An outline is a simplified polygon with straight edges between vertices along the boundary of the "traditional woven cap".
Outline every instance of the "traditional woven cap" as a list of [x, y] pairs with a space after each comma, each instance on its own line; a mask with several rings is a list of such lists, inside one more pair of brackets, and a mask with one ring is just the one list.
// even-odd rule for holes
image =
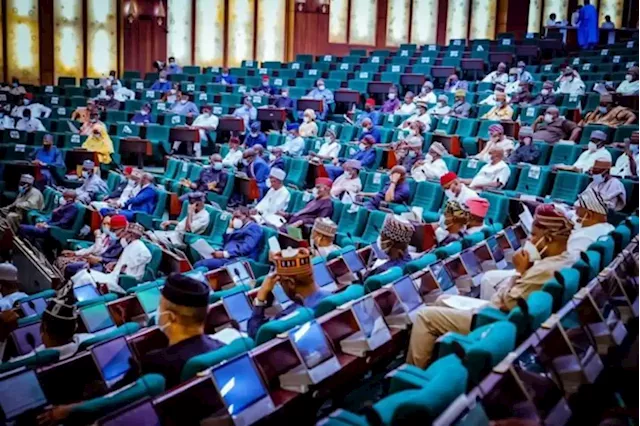
[[426, 109], [427, 107], [427, 103], [423, 101], [416, 101], [415, 103], [417, 107], [421, 107]]
[[447, 95], [446, 95], [443, 94], [439, 95], [437, 99], [439, 100], [437, 101], [443, 101], [447, 102], [448, 100], [448, 99]]
[[520, 128], [518, 136], [520, 137], [518, 138], [527, 137], [531, 137], [533, 134], [533, 130], [531, 127], [527, 126], [524, 126]]
[[612, 167], [612, 163], [610, 161], [604, 160], [595, 160], [594, 165], [593, 163], [592, 169], [600, 170], [604, 170], [609, 169]]
[[272, 255], [272, 260], [276, 266], [276, 274], [282, 276], [296, 277], [301, 276], [307, 276], [312, 274], [311, 252], [306, 248], [288, 248]]
[[458, 97], [466, 97], [466, 91], [462, 89], [459, 89], [455, 91], [455, 96]]
[[76, 306], [61, 299], [53, 298], [48, 303], [43, 316], [48, 316], [55, 319], [65, 321], [77, 321], [78, 316], [78, 312]]
[[0, 264], [0, 280], [5, 281], [17, 281], [18, 277], [18, 269], [11, 263], [5, 262]]
[[606, 141], [607, 139], [607, 134], [600, 130], [594, 130], [590, 135], [589, 139], [591, 140], [596, 139], [594, 140]]
[[551, 106], [546, 109], [547, 114], [548, 113], [555, 113], [559, 114], [559, 110], [558, 108], [554, 106]]
[[188, 197], [189, 201], [195, 202], [196, 201], [203, 201], [203, 203], [205, 199], [205, 195], [204, 193], [199, 191], [194, 191], [196, 192], [192, 192], [188, 193]]
[[166, 280], [165, 284], [162, 290], [162, 296], [170, 302], [180, 306], [193, 307], [205, 307], [208, 305], [210, 289], [206, 284], [195, 279], [182, 274], [171, 274]]
[[518, 69], [514, 67], [509, 69], [509, 74], [513, 75], [517, 75], [518, 73]]
[[348, 160], [343, 164], [344, 166], [352, 168], [356, 170], [361, 170], [362, 166], [360, 161], [358, 160]]
[[440, 185], [445, 186], [452, 182], [458, 178], [455, 172], [449, 172], [446, 173], [440, 177]]
[[337, 231], [337, 224], [333, 222], [330, 218], [316, 218], [313, 226], [312, 231], [319, 233], [328, 237], [333, 238]]
[[430, 145], [429, 150], [432, 151], [441, 156], [447, 154], [447, 151], [443, 144], [439, 142], [434, 142]]
[[32, 175], [28, 174], [22, 174], [20, 178], [20, 183], [26, 183], [33, 184], [34, 182], [34, 178]]
[[261, 128], [261, 123], [258, 121], [254, 121], [256, 122], [251, 123], [250, 127], [251, 131], [253, 131], [258, 132]]
[[504, 134], [504, 129], [502, 125], [498, 124], [494, 124], [490, 125], [488, 130], [490, 134], [491, 133], [495, 133]]
[[95, 163], [93, 161], [89, 160], [85, 160], [82, 165], [83, 169], [88, 170], [90, 170], [94, 168], [95, 167]]
[[110, 228], [113, 229], [121, 229], [126, 227], [128, 223], [128, 222], [127, 218], [123, 215], [113, 215], [112, 217], [111, 215]]
[[434, 86], [432, 82], [430, 81], [426, 81], [423, 85], [423, 87], [428, 87], [432, 89], [433, 89]]
[[445, 206], [444, 215], [450, 218], [454, 223], [465, 224], [468, 220], [469, 211], [464, 208], [461, 204], [454, 200], [449, 200]]
[[308, 116], [311, 120], [315, 120], [316, 118], [316, 114], [314, 110], [309, 108], [304, 111], [304, 115]]
[[383, 227], [381, 231], [381, 236], [390, 240], [402, 243], [409, 243], [415, 231], [414, 226], [408, 221], [396, 215], [388, 215], [385, 220]]
[[282, 170], [278, 168], [271, 168], [269, 176], [272, 177], [273, 177], [283, 182], [286, 176], [286, 173]]
[[316, 178], [315, 183], [316, 186], [321, 185], [327, 186], [330, 187], [332, 186], [333, 182], [330, 178], [322, 177], [318, 177], [320, 178]]
[[588, 188], [580, 194], [579, 194], [574, 206], [581, 207], [585, 209], [602, 215], [606, 215], [608, 211], [607, 205], [601, 195], [592, 188]]
[[486, 217], [490, 205], [489, 201], [483, 198], [471, 198], [473, 199], [468, 199], [465, 203], [468, 210], [471, 215], [482, 218]]
[[573, 224], [562, 210], [551, 204], [541, 204], [535, 209], [533, 225], [547, 234], [556, 236], [567, 237], [571, 232], [573, 228]]

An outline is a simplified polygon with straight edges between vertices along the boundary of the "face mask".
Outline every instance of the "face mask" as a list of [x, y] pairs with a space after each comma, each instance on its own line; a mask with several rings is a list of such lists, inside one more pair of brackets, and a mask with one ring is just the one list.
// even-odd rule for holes
[[547, 96], [549, 94], [549, 90], [547, 89], [542, 89], [540, 93], [544, 96]]
[[433, 162], [434, 159], [433, 158], [432, 154], [428, 153], [425, 157], [425, 161], [429, 163]]
[[544, 117], [544, 121], [547, 123], [551, 123], [553, 121], [553, 117], [549, 114], [545, 114]]
[[288, 97], [288, 93], [286, 92], [282, 92], [281, 95], [283, 98], [287, 98]]
[[313, 188], [311, 192], [311, 193], [313, 197], [313, 198], [317, 198], [318, 194], [318, 190], [317, 188]]
[[592, 175], [594, 185], [595, 183], [596, 185], [601, 183], [604, 182], [604, 176], [601, 174], [596, 174]]
[[438, 104], [440, 108], [443, 108], [446, 104], [446, 103], [441, 101], [439, 102], [438, 103]]
[[30, 101], [28, 99], [24, 99], [23, 101], [24, 105], [29, 105]]
[[539, 260], [541, 260], [541, 253], [538, 249], [537, 246], [533, 244], [530, 240], [527, 240], [524, 245], [522, 249], [524, 251], [528, 254], [528, 257], [531, 262], [535, 262]]
[[86, 179], [89, 177], [89, 172], [85, 171], [82, 172], [82, 177]]
[[445, 195], [448, 199], [454, 199], [456, 196], [452, 190], [448, 189], [444, 191]]
[[180, 101], [182, 103], [180, 104], [184, 104], [183, 105], [187, 103], [187, 100], [184, 100], [184, 99]]
[[172, 94], [174, 94], [178, 91], [175, 89], [171, 89], [170, 92]]
[[322, 84], [317, 86], [318, 90], [322, 91], [325, 90], [325, 86], [326, 85]]
[[276, 156], [273, 154], [269, 154], [269, 161], [273, 162], [274, 161], [276, 160]]
[[505, 102], [503, 101], [497, 101], [497, 106], [502, 107], [506, 106], [505, 105]]
[[269, 85], [269, 83], [267, 82], [263, 82], [262, 85], [264, 87], [268, 87]]
[[128, 240], [124, 237], [120, 239], [120, 243], [123, 248], [127, 247], [129, 244]]
[[360, 143], [359, 146], [360, 150], [362, 151], [366, 150], [367, 146], [365, 143]]
[[244, 166], [248, 166], [250, 163], [247, 159], [243, 159], [242, 162], [242, 163]]
[[15, 83], [12, 84], [14, 88], [17, 87], [18, 87], [18, 83], [13, 82]]
[[415, 158], [416, 156], [417, 155], [415, 151], [410, 151], [409, 150], [408, 155], [411, 158]]
[[598, 149], [597, 144], [593, 142], [589, 142], [588, 145], [588, 150], [593, 153], [594, 152]]
[[67, 199], [63, 198], [60, 198], [59, 201], [59, 205], [62, 206], [66, 205], [68, 203]]
[[625, 80], [629, 82], [631, 82], [633, 80], [633, 76], [629, 74], [625, 75]]
[[523, 88], [519, 86], [519, 87], [516, 88], [516, 92], [519, 93], [521, 93], [523, 89]]
[[157, 325], [160, 330], [164, 333], [172, 323], [172, 321], [168, 321], [164, 324], [160, 326], [160, 318], [164, 315], [169, 313], [167, 312], [162, 312], [161, 314], [159, 309], [158, 309], [154, 312], [153, 316], [155, 324]]
[[252, 137], [256, 137], [258, 136], [258, 132], [250, 132], [250, 134]]
[[449, 232], [447, 230], [440, 227], [437, 227], [434, 232], [436, 237], [437, 242], [440, 243], [449, 235]]
[[428, 93], [429, 91], [430, 90], [426, 87], [423, 87], [422, 90], [423, 93]]
[[516, 81], [516, 77], [514, 76], [510, 76], [509, 79], [510, 82], [514, 82]]
[[310, 119], [309, 117], [304, 117], [303, 119], [304, 123], [309, 123]]
[[521, 141], [522, 144], [525, 145], [530, 145], [530, 144], [532, 140], [532, 139], [528, 137], [524, 137]]
[[217, 171], [219, 171], [223, 169], [223, 164], [220, 162], [217, 162], [213, 163], [213, 169]]
[[242, 228], [243, 224], [243, 222], [242, 220], [238, 218], [234, 218], [232, 222], [232, 227], [237, 230]]
[[388, 96], [389, 99], [392, 100], [396, 98], [396, 94], [394, 93], [389, 93]]
[[639, 145], [630, 145], [630, 150], [633, 155], [638, 155], [640, 148], [639, 150]]
[[28, 186], [26, 185], [21, 185], [19, 188], [19, 192], [22, 194], [24, 194], [27, 190]]
[[598, 107], [599, 112], [602, 114], [606, 114], [607, 112], [607, 108], [603, 106], [599, 106], [601, 107]]
[[163, 77], [159, 78], [159, 81], [163, 83], [167, 81], [166, 78], [161, 78]]
[[503, 92], [494, 92], [494, 98], [496, 98]]

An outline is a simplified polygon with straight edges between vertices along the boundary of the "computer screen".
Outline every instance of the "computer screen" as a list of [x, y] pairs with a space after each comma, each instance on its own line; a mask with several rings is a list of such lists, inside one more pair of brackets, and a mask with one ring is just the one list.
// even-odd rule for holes
[[499, 244], [495, 236], [493, 236], [486, 240], [490, 250], [490, 251], [493, 257], [493, 259], [496, 263], [502, 261], [504, 258], [504, 253]]
[[361, 326], [361, 330], [368, 339], [370, 337], [386, 328], [386, 324], [373, 298], [371, 297], [367, 297], [358, 301], [353, 304], [353, 310]]
[[387, 253], [382, 250], [379, 246], [377, 242], [374, 242], [371, 246], [372, 249], [377, 259], [384, 260], [388, 259], [388, 257]]
[[531, 347], [518, 357], [512, 364], [517, 375], [523, 385], [528, 395], [532, 400], [538, 411], [544, 419], [557, 404], [563, 396], [560, 386], [555, 380], [552, 373], [548, 372], [540, 360], [535, 348]]
[[102, 426], [127, 426], [131, 425], [142, 426], [160, 426], [161, 424], [153, 405], [150, 401], [147, 401], [111, 418], [101, 423]]
[[300, 353], [307, 368], [311, 369], [319, 365], [330, 358], [333, 354], [322, 328], [315, 320], [304, 324], [298, 328], [290, 332], [290, 336], [292, 341]]
[[313, 269], [314, 277], [316, 283], [319, 287], [323, 287], [334, 283], [334, 280], [327, 266], [326, 262], [322, 261], [324, 262], [319, 262], [313, 265]]
[[405, 306], [407, 312], [410, 312], [422, 305], [422, 300], [410, 276], [405, 276], [395, 282], [393, 285], [397, 294], [401, 301]]
[[16, 375], [3, 379], [0, 383], [0, 406], [6, 419], [12, 419], [19, 415], [24, 413], [29, 410], [41, 407], [47, 404], [47, 400], [42, 389], [34, 370], [28, 370]]
[[356, 250], [350, 250], [342, 254], [343, 258], [347, 266], [351, 272], [359, 272], [366, 268]]
[[435, 263], [430, 266], [432, 272], [438, 283], [441, 290], [446, 291], [454, 286], [454, 282], [446, 269], [443, 265], [442, 261], [440, 261]]
[[108, 385], [121, 379], [128, 372], [131, 367], [130, 360], [133, 356], [128, 346], [125, 338], [121, 337], [97, 346], [92, 349], [92, 352], [97, 365], [105, 381]]
[[157, 310], [159, 303], [161, 295], [160, 288], [155, 287], [136, 293], [141, 305], [143, 309], [146, 313], [151, 313]]
[[474, 277], [482, 272], [482, 268], [475, 255], [473, 250], [466, 250], [461, 253], [461, 258], [464, 265], [466, 269], [470, 276]]
[[25, 302], [20, 302], [20, 307], [25, 316], [37, 315], [42, 314], [45, 310], [47, 305], [47, 301], [43, 297], [39, 297]]
[[[42, 344], [40, 329], [40, 321], [17, 329], [12, 333], [14, 342], [17, 350], [20, 355], [26, 354]], [[30, 339], [29, 334], [34, 340], [30, 343]]]
[[227, 270], [231, 278], [236, 285], [247, 284], [251, 282], [251, 276], [247, 270], [243, 262], [237, 262], [226, 266], [226, 270]]
[[74, 295], [78, 302], [82, 302], [86, 300], [90, 300], [96, 298], [100, 296], [93, 284], [86, 284], [74, 288]]
[[519, 238], [511, 227], [510, 227], [505, 230], [505, 232], [508, 240], [513, 250], [517, 250], [521, 248], [521, 243]]
[[219, 390], [220, 395], [223, 399], [230, 415], [238, 414], [257, 401], [268, 395], [252, 361], [248, 355], [244, 355], [229, 362], [223, 364], [213, 370], [212, 374]]
[[103, 330], [115, 325], [105, 304], [96, 304], [83, 309], [80, 312], [80, 313], [88, 332], [92, 333]]
[[273, 290], [273, 294], [276, 300], [279, 304], [284, 304], [290, 302], [290, 300], [284, 291], [281, 285], [280, 284], [276, 284]]
[[223, 303], [230, 317], [238, 322], [242, 322], [249, 319], [253, 312], [249, 301], [244, 293], [240, 292], [223, 298]]

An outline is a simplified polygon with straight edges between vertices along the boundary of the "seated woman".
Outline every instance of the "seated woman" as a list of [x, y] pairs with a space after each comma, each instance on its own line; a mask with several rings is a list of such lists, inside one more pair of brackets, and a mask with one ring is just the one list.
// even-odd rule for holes
[[320, 217], [315, 220], [311, 233], [311, 250], [313, 255], [316, 256], [326, 257], [332, 252], [340, 249], [340, 247], [333, 243], [337, 230], [337, 225], [329, 218], [320, 218]]
[[383, 252], [387, 254], [388, 259], [379, 259], [374, 264], [372, 270], [367, 274], [370, 276], [382, 273], [393, 267], [402, 267], [411, 260], [408, 247], [415, 231], [414, 226], [406, 220], [398, 216], [392, 215], [388, 215], [385, 220], [384, 224], [377, 242], [376, 243]]
[[98, 161], [102, 164], [110, 164], [112, 161], [111, 156], [114, 152], [113, 143], [104, 126], [94, 125], [89, 136], [82, 145], [82, 148], [92, 152], [96, 152], [98, 155]]
[[462, 208], [462, 206], [456, 201], [451, 200], [446, 203], [443, 219], [445, 220], [440, 224], [435, 224], [435, 234], [438, 247], [444, 246], [452, 242], [459, 240], [466, 235], [466, 228], [469, 218], [469, 212]]
[[337, 158], [341, 147], [339, 142], [336, 137], [335, 131], [331, 129], [327, 129], [325, 133], [324, 140], [317, 153], [315, 152], [309, 152], [310, 159], [316, 159], [320, 161], [332, 161]]
[[374, 194], [368, 193], [362, 193], [361, 196], [372, 196], [373, 198], [365, 203], [365, 208], [372, 210], [377, 210], [380, 206], [382, 202], [403, 204], [408, 202], [410, 197], [410, 188], [406, 180], [407, 171], [403, 166], [394, 166], [390, 171], [390, 177], [389, 181], [379, 192]]
[[317, 136], [318, 132], [318, 127], [315, 121], [316, 117], [315, 111], [311, 109], [306, 109], [303, 114], [303, 122], [299, 128], [299, 135], [304, 138], [307, 137], [313, 137]]

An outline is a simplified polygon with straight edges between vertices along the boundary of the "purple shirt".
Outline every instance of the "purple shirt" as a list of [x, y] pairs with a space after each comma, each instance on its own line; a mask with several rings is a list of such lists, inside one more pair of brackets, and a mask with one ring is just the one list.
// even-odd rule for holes
[[288, 221], [289, 225], [299, 221], [302, 221], [304, 225], [313, 224], [316, 218], [321, 217], [331, 217], [333, 213], [333, 204], [331, 198], [329, 197], [323, 199], [315, 199], [309, 202], [306, 206], [296, 213], [292, 215]]
[[[409, 186], [406, 182], [402, 182], [395, 187], [393, 203], [397, 203], [399, 204], [408, 202], [410, 197], [410, 190]], [[378, 209], [382, 201], [384, 201], [386, 192], [387, 192], [391, 183], [387, 183], [384, 188], [373, 197], [370, 201], [365, 204], [365, 207], [369, 209]]]
[[401, 105], [401, 103], [399, 99], [395, 98], [394, 100], [389, 99], [385, 101], [381, 109], [382, 114], [383, 113], [392, 113], [396, 111]]

